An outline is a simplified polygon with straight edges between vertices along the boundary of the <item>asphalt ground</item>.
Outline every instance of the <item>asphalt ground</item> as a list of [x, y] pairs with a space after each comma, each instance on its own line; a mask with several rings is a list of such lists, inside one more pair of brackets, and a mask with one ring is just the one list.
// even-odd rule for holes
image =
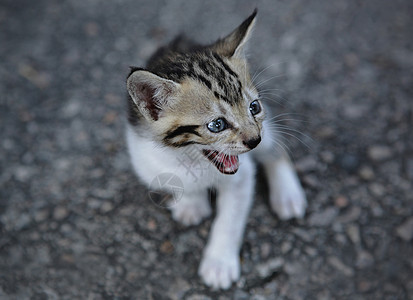
[[[413, 299], [413, 38], [413, 1], [303, 1], [116, 1], [0, 0], [0, 167], [0, 299]], [[309, 200], [309, 208], [304, 220], [283, 222], [270, 212], [265, 178], [259, 174], [255, 203], [250, 215], [241, 254], [242, 274], [240, 281], [228, 291], [212, 291], [200, 282], [197, 269], [212, 220], [195, 227], [184, 228], [173, 221], [167, 209], [158, 206], [149, 199], [147, 189], [136, 180], [129, 163], [124, 140], [125, 108], [125, 79], [130, 65], [142, 66], [153, 51], [182, 31], [198, 41], [208, 43], [228, 33], [253, 11], [258, 7], [258, 21], [250, 49], [251, 68], [266, 89], [274, 89], [267, 95], [277, 114], [284, 114], [283, 123], [291, 128], [282, 140], [290, 150]]]

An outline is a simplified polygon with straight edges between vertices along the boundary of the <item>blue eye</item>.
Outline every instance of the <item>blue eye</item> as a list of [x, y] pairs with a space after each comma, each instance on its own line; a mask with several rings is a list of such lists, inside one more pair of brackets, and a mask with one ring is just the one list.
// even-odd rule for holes
[[221, 131], [222, 131], [227, 128], [227, 124], [225, 120], [223, 118], [219, 118], [207, 124], [208, 129], [212, 132], [217, 133]]
[[261, 112], [262, 109], [260, 104], [258, 100], [254, 100], [256, 101], [253, 101], [250, 105], [249, 109], [252, 115], [255, 115]]

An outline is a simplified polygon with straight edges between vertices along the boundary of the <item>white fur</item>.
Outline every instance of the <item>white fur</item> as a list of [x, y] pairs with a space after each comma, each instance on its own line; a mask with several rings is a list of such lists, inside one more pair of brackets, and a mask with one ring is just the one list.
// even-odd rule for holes
[[[205, 249], [198, 273], [206, 284], [214, 288], [228, 289], [231, 284], [239, 279], [240, 273], [239, 251], [250, 208], [253, 202], [255, 169], [252, 159], [253, 156], [263, 163], [269, 178], [271, 208], [283, 219], [298, 217], [303, 217], [306, 206], [305, 195], [294, 171], [287, 159], [276, 152], [271, 137], [264, 135], [263, 140], [256, 150], [240, 155], [240, 167], [237, 173], [233, 175], [225, 175], [221, 173], [204, 157], [196, 151], [191, 152], [191, 157], [181, 149], [176, 150], [160, 146], [151, 140], [138, 136], [129, 125], [127, 131], [127, 141], [132, 163], [136, 173], [142, 181], [149, 185], [155, 177], [162, 173], [173, 173], [182, 180], [184, 187], [184, 192], [182, 197], [176, 205], [171, 208], [174, 219], [186, 225], [198, 224], [211, 213], [207, 191], [208, 187], [215, 187], [217, 191], [217, 215], [213, 223], [209, 240]], [[185, 166], [193, 164], [194, 156], [198, 167], [189, 172]], [[268, 129], [264, 128], [264, 134]]]

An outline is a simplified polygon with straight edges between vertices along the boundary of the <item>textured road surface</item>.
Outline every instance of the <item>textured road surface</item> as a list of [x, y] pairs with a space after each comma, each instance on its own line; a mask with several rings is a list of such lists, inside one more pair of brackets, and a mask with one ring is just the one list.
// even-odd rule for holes
[[[0, 5], [0, 167], [0, 299], [413, 299], [413, 39], [413, 1], [342, 1], [159, 1], [1, 0]], [[282, 124], [290, 126], [283, 141], [291, 151], [310, 203], [305, 220], [281, 222], [268, 209], [266, 181], [260, 175], [254, 204], [241, 252], [242, 279], [226, 292], [211, 291], [201, 283], [196, 273], [211, 221], [187, 229], [173, 222], [168, 211], [151, 203], [146, 189], [137, 181], [131, 170], [123, 139], [125, 80], [129, 65], [141, 66], [155, 49], [181, 31], [207, 43], [229, 32], [256, 8], [260, 10], [250, 53], [253, 73], [263, 71], [257, 79], [274, 105]]]

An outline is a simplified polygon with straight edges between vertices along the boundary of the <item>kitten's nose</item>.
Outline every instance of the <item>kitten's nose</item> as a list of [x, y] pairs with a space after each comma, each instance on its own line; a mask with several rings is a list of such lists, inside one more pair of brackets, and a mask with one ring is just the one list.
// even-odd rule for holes
[[261, 136], [256, 137], [258, 138], [251, 139], [247, 141], [243, 141], [243, 144], [246, 146], [250, 149], [254, 149], [261, 141]]

